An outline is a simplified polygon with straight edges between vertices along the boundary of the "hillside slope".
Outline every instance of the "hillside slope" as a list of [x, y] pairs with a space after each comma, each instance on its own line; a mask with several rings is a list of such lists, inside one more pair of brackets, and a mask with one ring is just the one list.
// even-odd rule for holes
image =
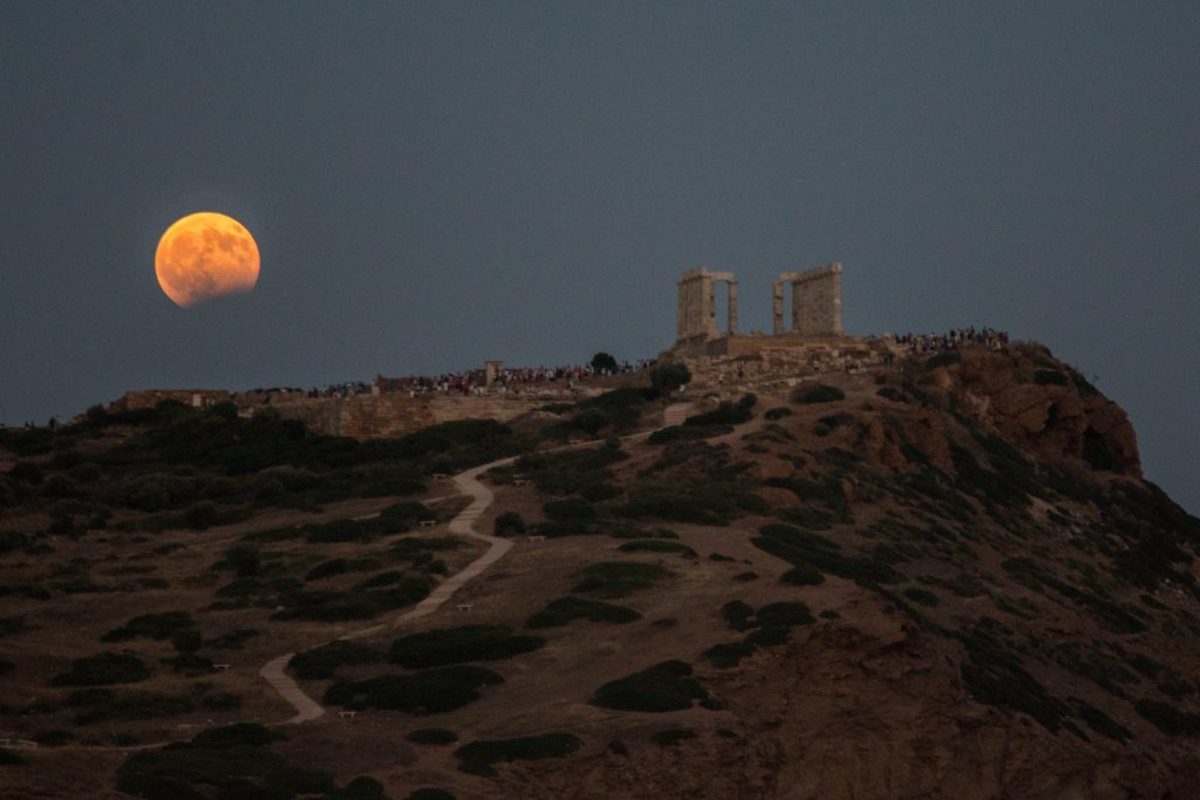
[[[244, 796], [406, 796], [425, 787], [463, 798], [1185, 797], [1200, 775], [1200, 616], [1195, 564], [1200, 524], [1141, 478], [1135, 436], [1123, 412], [1041, 346], [1023, 344], [999, 351], [975, 346], [853, 374], [779, 377], [709, 398], [693, 394], [694, 416], [663, 429], [664, 400], [633, 388], [537, 412], [508, 426], [445, 427], [399, 441], [356, 444], [310, 436], [281, 420], [247, 421], [169, 409], [139, 419], [91, 420], [91, 428], [0, 441], [14, 453], [1, 486], [5, 601], [0, 655], [13, 665], [0, 679], [6, 734], [43, 743], [0, 774], [17, 796], [64, 796], [64, 776], [102, 796]], [[514, 548], [434, 614], [398, 629], [383, 625], [481, 552], [443, 527], [463, 504], [437, 475], [512, 455], [518, 459], [483, 474], [495, 496], [476, 529], [514, 538]], [[271, 738], [242, 729], [236, 747], [202, 738], [212, 725], [285, 720], [292, 710], [255, 676], [268, 658], [296, 650], [289, 673], [332, 713]], [[128, 755], [115, 744], [194, 739], [184, 750]], [[368, 628], [363, 636], [305, 652], [305, 648]], [[561, 450], [562, 442], [594, 437], [593, 446]], [[78, 662], [105, 651], [113, 663]], [[102, 530], [88, 524], [112, 508]], [[275, 771], [249, 769], [255, 757]]]

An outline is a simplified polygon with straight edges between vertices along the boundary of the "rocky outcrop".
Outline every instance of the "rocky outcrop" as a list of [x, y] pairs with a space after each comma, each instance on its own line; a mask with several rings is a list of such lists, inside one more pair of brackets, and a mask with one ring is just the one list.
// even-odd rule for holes
[[1096, 469], [1141, 478], [1141, 464], [1133, 427], [1122, 408], [1101, 394], [1070, 367], [1053, 359], [1045, 349], [1032, 344], [1001, 351], [973, 348], [961, 351], [959, 359], [931, 368], [932, 384], [946, 391], [960, 410], [997, 430], [1001, 436], [1046, 461], [1083, 460]]

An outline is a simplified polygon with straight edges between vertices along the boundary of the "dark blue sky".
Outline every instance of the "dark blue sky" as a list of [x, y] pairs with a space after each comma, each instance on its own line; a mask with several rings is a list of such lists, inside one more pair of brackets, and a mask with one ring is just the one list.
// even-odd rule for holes
[[[132, 387], [297, 385], [474, 366], [491, 357], [519, 364], [579, 362], [601, 348], [627, 358], [652, 356], [674, 338], [674, 284], [680, 270], [701, 264], [738, 273], [744, 328], [768, 329], [772, 275], [833, 260], [843, 261], [846, 328], [859, 334], [989, 324], [1047, 344], [1131, 412], [1148, 474], [1193, 511], [1200, 510], [1197, 310], [1200, 287], [1200, 4], [1190, 3], [560, 3], [57, 3], [10, 0], [0, 5], [0, 422], [69, 415]], [[173, 306], [156, 287], [152, 260], [157, 238], [172, 220], [197, 209], [228, 212], [254, 232], [264, 267], [257, 291], [186, 311]]]

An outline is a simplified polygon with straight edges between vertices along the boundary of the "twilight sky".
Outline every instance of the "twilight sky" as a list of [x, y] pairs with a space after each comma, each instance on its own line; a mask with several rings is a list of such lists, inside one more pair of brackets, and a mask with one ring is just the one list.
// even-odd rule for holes
[[[1137, 427], [1146, 473], [1193, 512], [1200, 512], [1200, 347], [1194, 319], [1200, 297], [1200, 4], [1087, 2], [741, 3], [450, 3], [7, 2], [0, 4], [0, 423], [70, 415], [135, 387], [304, 385], [477, 366], [490, 357], [521, 365], [581, 362], [601, 348], [630, 359], [654, 355], [674, 339], [675, 282], [681, 269], [701, 265], [738, 274], [743, 329], [770, 329], [770, 281], [776, 273], [841, 260], [848, 332], [941, 331], [953, 326], [990, 325], [1046, 343], [1126, 408]], [[153, 254], [158, 237], [174, 219], [198, 209], [229, 213], [251, 229], [263, 256], [256, 292], [185, 310], [172, 305], [154, 282]]]

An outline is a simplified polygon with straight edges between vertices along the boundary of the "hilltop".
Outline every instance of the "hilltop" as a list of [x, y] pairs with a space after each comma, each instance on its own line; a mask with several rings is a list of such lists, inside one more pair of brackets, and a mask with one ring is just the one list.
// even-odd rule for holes
[[[1200, 588], [1195, 581], [1200, 524], [1142, 477], [1135, 434], [1123, 411], [1043, 346], [1025, 342], [904, 356], [877, 348], [859, 363], [688, 358], [689, 388], [680, 396], [681, 363], [666, 363], [500, 421], [455, 419], [398, 437], [360, 440], [320, 434], [270, 408], [245, 417], [229, 402], [198, 410], [171, 402], [112, 414], [98, 408], [73, 425], [0, 434], [0, 668], [2, 735], [38, 743], [1, 750], [0, 784], [9, 796], [184, 797], [743, 797], [1185, 797], [1200, 774], [1195, 744], [1200, 734]], [[298, 712], [258, 674], [269, 661], [297, 651], [286, 672], [327, 713], [299, 725], [282, 724]], [[502, 557], [427, 617], [401, 619], [478, 556], [499, 548]]]

